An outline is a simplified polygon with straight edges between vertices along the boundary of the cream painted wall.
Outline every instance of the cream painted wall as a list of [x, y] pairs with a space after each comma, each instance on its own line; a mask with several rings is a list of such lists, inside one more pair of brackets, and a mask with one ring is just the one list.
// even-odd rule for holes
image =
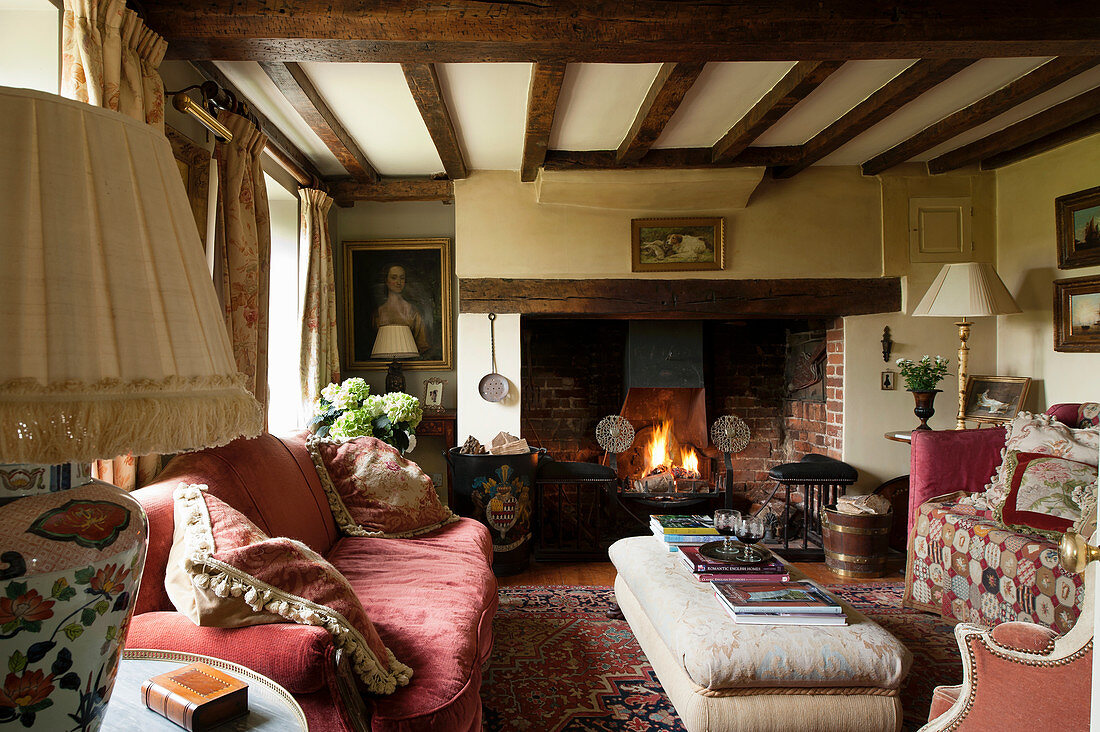
[[1032, 390], [1037, 404], [1043, 407], [1060, 402], [1100, 399], [1100, 354], [1062, 353], [1053, 351], [1053, 280], [1100, 274], [1100, 266], [1060, 271], [1057, 266], [1054, 201], [1056, 197], [1100, 185], [1100, 134], [1087, 138], [999, 170], [997, 179], [998, 217], [998, 243], [997, 270], [1024, 312], [1018, 315], [1003, 316], [998, 336], [998, 374], [1033, 377]]
[[497, 371], [509, 381], [509, 394], [499, 402], [488, 402], [481, 397], [478, 388], [481, 379], [492, 371], [489, 321], [486, 314], [459, 314], [457, 340], [460, 356], [457, 371], [459, 408], [457, 427], [460, 441], [470, 434], [486, 445], [501, 430], [521, 437], [520, 412], [521, 350], [517, 347], [502, 347], [503, 344], [518, 344], [520, 340], [520, 316], [516, 314], [501, 314], [496, 318], [494, 328], [495, 334]]
[[32, 89], [55, 94], [59, 93], [60, 33], [60, 12], [46, 0], [41, 0], [42, 10], [3, 10], [0, 14], [0, 85]]

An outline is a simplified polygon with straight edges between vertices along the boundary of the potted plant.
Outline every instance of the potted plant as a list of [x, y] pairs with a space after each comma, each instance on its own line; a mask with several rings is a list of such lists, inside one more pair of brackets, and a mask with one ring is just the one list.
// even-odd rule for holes
[[341, 384], [331, 383], [323, 389], [313, 409], [314, 413], [307, 427], [318, 436], [344, 441], [363, 436], [375, 437], [397, 448], [403, 454], [415, 448], [415, 430], [422, 418], [422, 408], [418, 398], [402, 392], [392, 392], [382, 395], [370, 395], [369, 385], [361, 378], [348, 378]]
[[915, 402], [914, 414], [922, 421], [918, 429], [931, 430], [926, 421], [934, 415], [933, 403], [936, 394], [941, 391], [937, 386], [947, 375], [948, 359], [938, 355], [934, 357], [926, 355], [917, 361], [901, 358], [897, 359], [896, 364], [900, 369], [907, 390], [913, 393]]

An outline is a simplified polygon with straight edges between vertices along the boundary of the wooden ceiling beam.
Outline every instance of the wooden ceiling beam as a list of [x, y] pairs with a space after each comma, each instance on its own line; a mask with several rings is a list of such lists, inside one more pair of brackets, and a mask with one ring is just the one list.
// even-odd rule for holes
[[911, 137], [869, 160], [862, 165], [863, 174], [871, 176], [882, 172], [985, 122], [1034, 97], [1055, 87], [1082, 72], [1100, 63], [1100, 58], [1094, 57], [1062, 57], [1053, 59], [968, 106], [938, 121]]
[[538, 170], [543, 164], [547, 153], [557, 105], [566, 67], [566, 63], [533, 64], [528, 94], [524, 140], [521, 167], [521, 181], [528, 182], [535, 180]]
[[1031, 142], [981, 160], [980, 165], [980, 170], [993, 170], [1017, 162], [1095, 134], [1100, 133], [1100, 114], [1072, 125]]
[[666, 63], [661, 66], [642, 103], [630, 129], [617, 150], [616, 158], [620, 162], [632, 162], [641, 159], [651, 148], [701, 73], [705, 65], [701, 62], [687, 63]]
[[929, 173], [938, 174], [976, 163], [1029, 144], [1096, 116], [1100, 106], [1100, 87], [1079, 95], [990, 135], [934, 158], [928, 162]]
[[917, 61], [873, 93], [867, 98], [805, 143], [801, 160], [793, 165], [777, 168], [772, 172], [776, 178], [789, 178], [825, 157], [935, 86], [973, 63], [973, 59], [933, 60], [926, 59]]
[[406, 63], [401, 66], [410, 90], [435, 146], [448, 177], [453, 180], [468, 178], [468, 169], [462, 153], [457, 134], [442, 91], [434, 64], [428, 63]]
[[800, 61], [794, 66], [735, 124], [712, 146], [712, 160], [716, 163], [728, 161], [738, 156], [761, 134], [775, 123], [800, 101], [806, 97], [826, 79], [843, 65], [844, 61]]
[[801, 148], [796, 146], [786, 147], [750, 147], [731, 160], [718, 163], [711, 162], [711, 148], [668, 148], [652, 149], [639, 160], [632, 162], [618, 162], [617, 151], [547, 151], [543, 167], [548, 170], [567, 170], [664, 169], [716, 168], [763, 166], [776, 166], [793, 163], [800, 159]]
[[433, 201], [454, 202], [454, 182], [446, 179], [422, 178], [392, 178], [384, 177], [373, 183], [366, 183], [345, 179], [330, 179], [326, 181], [329, 193], [339, 206], [346, 207], [357, 201], [389, 202], [406, 201]]
[[353, 139], [336, 117], [301, 66], [294, 62], [281, 63], [261, 61], [260, 66], [290, 104], [317, 135], [350, 175], [363, 182], [374, 182], [380, 177]]
[[267, 153], [303, 186], [320, 186], [322, 177], [314, 164], [276, 126], [262, 115], [251, 101], [247, 99], [211, 61], [196, 61], [191, 63], [200, 75], [232, 93], [238, 100], [247, 104], [250, 112], [258, 121], [262, 132], [268, 137]]
[[720, 2], [668, 2], [664, 0], [563, 0], [552, 2], [484, 2], [476, 0], [393, 0], [383, 3], [364, 3], [359, 0], [209, 0], [199, 3], [174, 0], [142, 0], [148, 25], [167, 39], [171, 58], [236, 60], [394, 62], [581, 61], [594, 62], [659, 62], [1040, 56], [1100, 54], [1100, 19], [1093, 0], [1044, 2], [989, 0], [943, 3], [879, 0], [807, 3], [803, 0], [724, 0]]

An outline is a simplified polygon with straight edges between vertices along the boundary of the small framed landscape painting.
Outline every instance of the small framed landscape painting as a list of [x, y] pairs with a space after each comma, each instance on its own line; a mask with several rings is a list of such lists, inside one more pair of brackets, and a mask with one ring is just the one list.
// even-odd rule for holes
[[1069, 269], [1096, 265], [1100, 265], [1100, 186], [1055, 198], [1058, 247], [1058, 268]]
[[1100, 352], [1100, 276], [1089, 276], [1054, 281], [1054, 350], [1062, 352]]
[[724, 269], [724, 218], [686, 218], [632, 219], [631, 224], [631, 238], [632, 272], [661, 272], [719, 270]]
[[1020, 410], [1027, 396], [1031, 380], [1027, 377], [983, 376], [968, 376], [964, 396], [965, 409], [964, 414], [965, 419], [978, 422], [1006, 423], [1012, 420]]

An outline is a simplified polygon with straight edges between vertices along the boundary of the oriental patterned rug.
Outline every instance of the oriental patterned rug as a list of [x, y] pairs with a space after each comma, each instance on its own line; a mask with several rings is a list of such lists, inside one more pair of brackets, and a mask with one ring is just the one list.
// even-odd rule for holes
[[[613, 589], [604, 587], [517, 586], [500, 588], [500, 608], [494, 621], [495, 647], [481, 687], [487, 732], [636, 732], [684, 729], [625, 621], [608, 619], [604, 614], [613, 601]], [[851, 603], [902, 641], [914, 655], [914, 665], [902, 694], [906, 730], [917, 730], [926, 720], [933, 687], [961, 682], [961, 665], [951, 626], [936, 617], [901, 608], [902, 583], [830, 586], [831, 591]]]

